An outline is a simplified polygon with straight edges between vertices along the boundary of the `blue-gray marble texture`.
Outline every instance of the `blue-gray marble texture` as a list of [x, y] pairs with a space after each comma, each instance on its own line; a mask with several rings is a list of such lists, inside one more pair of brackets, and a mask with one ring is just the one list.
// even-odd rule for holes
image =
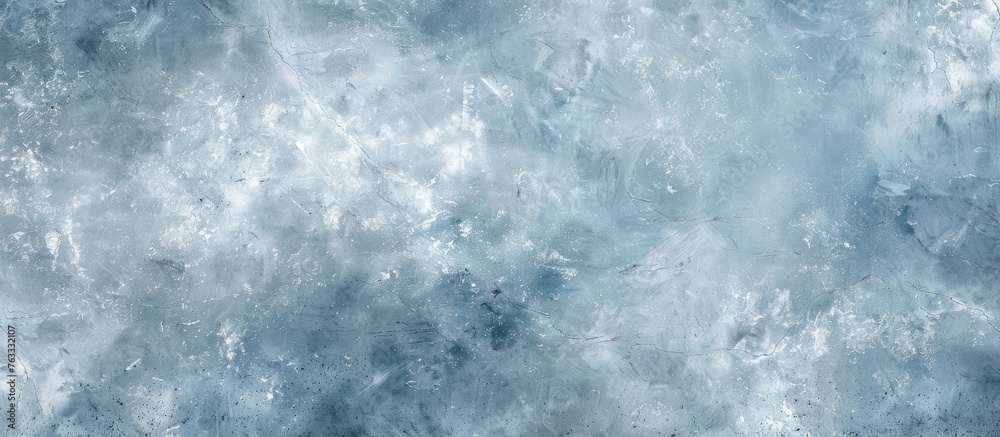
[[17, 427], [9, 435], [617, 436], [692, 435], [1000, 435], [1000, 77], [1000, 8], [995, 1], [625, 0], [464, 1], [0, 0], [0, 323], [17, 328]]

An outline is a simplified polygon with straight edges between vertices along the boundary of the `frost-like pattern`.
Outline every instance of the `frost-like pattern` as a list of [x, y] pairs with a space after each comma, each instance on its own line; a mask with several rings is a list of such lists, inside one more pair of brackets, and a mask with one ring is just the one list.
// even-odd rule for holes
[[0, 0], [0, 322], [16, 329], [16, 432], [25, 435], [896, 435], [991, 435], [1000, 433], [1000, 44], [1000, 9], [995, 2], [655, 1], [344, 1], [232, 2], [224, 0], [60, 1]]

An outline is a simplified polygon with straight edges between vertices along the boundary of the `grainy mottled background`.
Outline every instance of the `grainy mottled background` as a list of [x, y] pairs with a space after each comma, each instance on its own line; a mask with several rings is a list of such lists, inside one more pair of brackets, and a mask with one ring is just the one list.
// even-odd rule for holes
[[608, 1], [159, 1], [0, 1], [0, 319], [18, 329], [18, 431], [22, 435], [789, 435], [986, 435], [1000, 433], [1000, 42], [995, 42], [1000, 6], [987, 1]]

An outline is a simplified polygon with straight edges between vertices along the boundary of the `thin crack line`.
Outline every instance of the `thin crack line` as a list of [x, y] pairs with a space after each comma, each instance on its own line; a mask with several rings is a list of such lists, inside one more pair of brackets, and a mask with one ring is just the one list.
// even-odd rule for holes
[[[967, 304], [949, 295], [924, 289], [918, 286], [914, 283], [908, 280], [906, 280], [914, 289], [922, 293], [946, 298], [960, 306], [971, 311], [980, 313], [983, 317], [988, 325], [995, 331], [1000, 333], [1000, 331], [990, 320], [989, 315], [984, 310]], [[930, 314], [925, 308], [924, 311]]]
[[358, 278], [352, 275], [352, 278], [357, 281], [382, 290], [394, 295], [401, 304], [420, 319], [424, 323], [442, 338], [451, 343], [457, 344], [457, 341], [444, 334], [432, 323], [423, 315], [402, 298], [399, 292], [393, 291], [379, 285]]
[[664, 349], [654, 344], [646, 343], [635, 343], [630, 348], [626, 358], [630, 357], [632, 350], [636, 347], [647, 347], [657, 351], [670, 354], [681, 355], [687, 357], [703, 357], [720, 352], [741, 352], [757, 358], [769, 357], [777, 352], [779, 346], [785, 341], [792, 329], [797, 327], [800, 323], [795, 323], [788, 327], [782, 336], [773, 345], [770, 352], [764, 353], [755, 353], [746, 349], [740, 348], [715, 348], [702, 352], [688, 352], [676, 350]]
[[212, 16], [219, 24], [225, 27], [233, 27], [238, 28], [242, 30], [247, 29], [263, 29], [263, 26], [255, 25], [248, 25], [238, 22], [234, 24], [226, 21], [220, 18], [211, 7], [206, 4], [204, 0], [197, 0]]
[[992, 4], [993, 4], [998, 15], [997, 21], [995, 23], [991, 31], [990, 45], [992, 46], [994, 37], [994, 35], [998, 26], [1000, 26], [1000, 7], [995, 0], [991, 0]]
[[304, 95], [306, 99], [316, 107], [324, 117], [329, 120], [344, 134], [348, 141], [360, 151], [365, 157], [367, 161], [372, 161], [371, 157], [366, 150], [362, 147], [336, 118], [329, 115], [324, 107], [317, 102], [305, 89], [301, 76], [297, 70], [287, 61], [282, 53], [277, 48], [274, 44], [269, 14], [265, 13], [268, 24], [266, 29], [268, 38], [269, 45], [278, 56], [281, 62], [295, 75], [300, 92]]

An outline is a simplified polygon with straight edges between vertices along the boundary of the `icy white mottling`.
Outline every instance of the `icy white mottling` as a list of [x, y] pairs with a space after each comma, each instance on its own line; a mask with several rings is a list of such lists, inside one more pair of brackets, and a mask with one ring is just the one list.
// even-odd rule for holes
[[990, 435], [1000, 433], [1000, 58], [996, 42], [1000, 8], [993, 2], [648, 1], [304, 1], [255, 3], [208, 0], [78, 2], [0, 0], [0, 320], [18, 331], [18, 431], [24, 435]]

